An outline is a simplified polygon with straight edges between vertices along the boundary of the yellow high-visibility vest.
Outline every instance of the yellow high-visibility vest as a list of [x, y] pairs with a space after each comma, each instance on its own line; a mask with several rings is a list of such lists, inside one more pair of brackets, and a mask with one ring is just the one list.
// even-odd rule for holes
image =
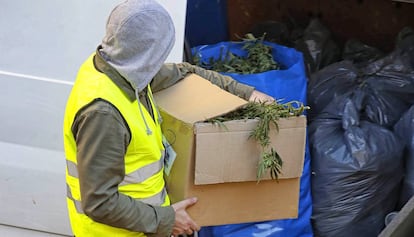
[[[170, 201], [166, 192], [163, 174], [164, 147], [162, 143], [161, 127], [157, 119], [153, 119], [144, 106], [135, 101], [131, 102], [122, 90], [114, 84], [112, 80], [95, 69], [93, 62], [94, 53], [81, 67], [67, 103], [63, 128], [65, 153], [67, 164], [66, 172], [67, 192], [67, 203], [72, 230], [77, 237], [104, 237], [145, 236], [144, 234], [130, 231], [95, 222], [84, 213], [81, 207], [81, 199], [79, 181], [76, 167], [77, 163], [77, 152], [76, 143], [71, 130], [72, 124], [78, 111], [86, 105], [98, 98], [105, 100], [111, 103], [118, 109], [128, 125], [131, 133], [131, 140], [125, 156], [125, 178], [118, 188], [119, 192], [152, 205], [164, 206], [169, 205]], [[152, 96], [149, 96], [154, 114], [154, 118], [158, 118], [158, 113], [152, 100]], [[145, 117], [146, 123], [152, 132], [151, 136], [147, 132], [147, 128], [143, 117]], [[142, 106], [143, 116], [140, 112], [138, 106]], [[149, 87], [147, 93], [152, 93]]]

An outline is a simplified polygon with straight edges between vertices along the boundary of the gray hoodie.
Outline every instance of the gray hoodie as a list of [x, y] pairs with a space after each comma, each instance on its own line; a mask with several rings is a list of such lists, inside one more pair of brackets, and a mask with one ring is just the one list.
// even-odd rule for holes
[[159, 4], [155, 1], [151, 0], [127, 0], [115, 8], [112, 12], [108, 20], [106, 28], [106, 35], [103, 40], [101, 52], [104, 59], [122, 75], [133, 87], [138, 92], [142, 91], [149, 83], [164, 63], [174, 44], [175, 40], [175, 32], [173, 22], [167, 11]]

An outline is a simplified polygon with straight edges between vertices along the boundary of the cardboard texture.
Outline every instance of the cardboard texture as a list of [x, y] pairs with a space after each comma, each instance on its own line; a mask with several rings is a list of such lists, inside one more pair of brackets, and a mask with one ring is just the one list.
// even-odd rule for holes
[[155, 100], [159, 107], [163, 118], [163, 133], [177, 154], [169, 176], [165, 177], [169, 195], [172, 203], [191, 197], [198, 197], [198, 203], [188, 209], [189, 214], [201, 226], [207, 226], [262, 221], [291, 218], [296, 218], [298, 213], [300, 178], [303, 166], [305, 148], [306, 120], [304, 116], [278, 120], [279, 131], [272, 131], [271, 144], [279, 153], [283, 161], [282, 174], [278, 182], [270, 180], [268, 175], [258, 183], [256, 179], [257, 163], [260, 157], [261, 148], [257, 142], [248, 137], [258, 120], [242, 120], [225, 122], [225, 127], [203, 122], [206, 119], [227, 113], [245, 105], [246, 101], [225, 91], [196, 75], [192, 74], [173, 86], [169, 88], [154, 94]]
[[[195, 129], [196, 143], [195, 160], [195, 184], [210, 184], [232, 182], [257, 181], [257, 165], [260, 160], [260, 156], [262, 149], [260, 145], [253, 138], [249, 138], [252, 130], [257, 126], [258, 120], [239, 120], [222, 123], [225, 127], [209, 123], [197, 123], [194, 125]], [[283, 160], [282, 172], [278, 179], [284, 179], [300, 177], [304, 168], [297, 163], [303, 163], [304, 156], [305, 136], [305, 131], [306, 121], [305, 117], [292, 117], [294, 118], [281, 119], [278, 121], [279, 131], [273, 125], [270, 132], [271, 147], [275, 148]], [[266, 174], [261, 180], [271, 179], [270, 174]]]

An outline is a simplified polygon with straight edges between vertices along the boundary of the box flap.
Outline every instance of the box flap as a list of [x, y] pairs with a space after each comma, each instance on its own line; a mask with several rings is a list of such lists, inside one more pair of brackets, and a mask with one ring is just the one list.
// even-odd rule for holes
[[157, 105], [161, 107], [165, 111], [180, 120], [191, 124], [224, 114], [234, 110], [248, 103], [249, 102], [228, 92], [213, 84], [207, 80], [195, 74], [191, 74], [174, 85], [168, 88], [154, 94]]

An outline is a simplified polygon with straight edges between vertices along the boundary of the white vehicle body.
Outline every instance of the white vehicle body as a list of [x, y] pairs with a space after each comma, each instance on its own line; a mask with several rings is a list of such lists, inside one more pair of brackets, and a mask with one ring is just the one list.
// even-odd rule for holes
[[[16, 0], [12, 1], [3, 1], [0, 10], [0, 117], [0, 230], [0, 236], [72, 236], [66, 208], [65, 161], [63, 148], [62, 125], [66, 100], [75, 79], [78, 68], [89, 55], [94, 51], [104, 35], [106, 20], [112, 8], [122, 0], [108, 0], [104, 1], [94, 0], [83, 1], [79, 0], [66, 1], [39, 0], [34, 2]], [[182, 62], [183, 53], [186, 0], [173, 1], [159, 0], [171, 14], [176, 27], [176, 44], [167, 61], [172, 62]]]

